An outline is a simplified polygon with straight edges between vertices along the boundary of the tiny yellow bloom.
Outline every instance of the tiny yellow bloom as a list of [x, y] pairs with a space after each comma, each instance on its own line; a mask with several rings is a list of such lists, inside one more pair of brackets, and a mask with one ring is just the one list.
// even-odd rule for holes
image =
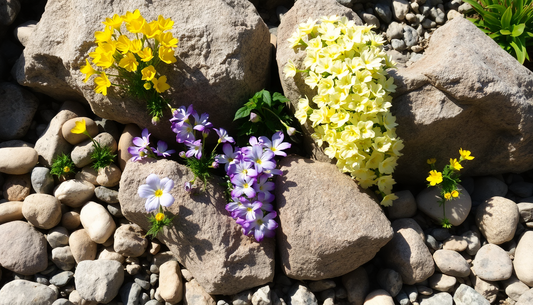
[[88, 60], [87, 58], [86, 60], [86, 65], [81, 68], [80, 71], [81, 72], [86, 75], [84, 81], [85, 82], [87, 82], [92, 75], [97, 74], [97, 71], [93, 69], [91, 65]]
[[296, 67], [292, 60], [289, 59], [287, 63], [284, 67], [283, 70], [284, 75], [285, 73], [285, 79], [289, 78], [290, 77], [294, 77], [296, 73]]
[[454, 190], [451, 192], [451, 196], [455, 198], [457, 198], [459, 196], [459, 192], [456, 190]]
[[63, 169], [63, 172], [67, 173], [70, 172], [70, 167], [69, 166], [65, 166]]
[[457, 159], [451, 159], [450, 157], [450, 165], [452, 168], [453, 169], [458, 171], [463, 168], [463, 167]]
[[430, 173], [430, 175], [425, 179], [428, 181], [429, 181], [431, 186], [434, 186], [442, 182], [442, 180], [443, 182], [442, 173], [435, 170], [431, 170]]
[[94, 81], [97, 86], [96, 85], [95, 91], [96, 93], [100, 93], [104, 95], [104, 96], [107, 95], [107, 88], [111, 86], [111, 83], [108, 78], [104, 71], [100, 76], [96, 77]]
[[470, 156], [471, 152], [467, 150], [462, 150], [462, 148], [460, 148], [459, 152], [461, 156], [461, 159], [470, 160], [472, 160], [476, 157]]
[[117, 40], [116, 48], [123, 54], [125, 54], [129, 51], [131, 46], [131, 42], [129, 38], [127, 36], [123, 35], [121, 35]]
[[163, 75], [159, 79], [154, 77], [152, 80], [153, 86], [154, 84], [154, 89], [159, 93], [161, 93], [169, 89], [170, 87], [171, 86], [166, 83], [167, 79], [167, 77]]
[[132, 72], [136, 71], [139, 64], [136, 59], [135, 55], [132, 53], [128, 53], [120, 60], [119, 65], [119, 66], [125, 69], [130, 72]]
[[164, 220], [165, 216], [164, 213], [157, 213], [155, 217], [155, 220], [159, 222], [163, 220]]
[[170, 48], [176, 48], [179, 41], [177, 38], [173, 37], [172, 33], [168, 32], [164, 32], [166, 33], [160, 33], [157, 38], [160, 43], [165, 47]]
[[436, 158], [429, 158], [431, 159], [427, 159], [427, 163], [428, 165], [435, 164], [436, 162]]
[[138, 55], [141, 59], [141, 61], [146, 62], [150, 61], [154, 56], [153, 55], [152, 49], [148, 47], [147, 47], [137, 53]]
[[451, 200], [449, 199], [453, 196], [449, 193], [445, 193], [444, 196], [444, 198], [447, 200]]
[[96, 31], [95, 34], [95, 42], [98, 43], [107, 42], [111, 40], [112, 34], [112, 28], [107, 26], [106, 27], [104, 30], [105, 31]]
[[161, 31], [170, 30], [174, 24], [174, 23], [170, 18], [166, 19], [163, 16], [159, 15], [158, 18], [157, 23], [158, 21], [158, 26]]
[[143, 44], [141, 40], [137, 39], [131, 41], [130, 50], [131, 52], [136, 53], [140, 52], [142, 50]]
[[126, 24], [126, 29], [132, 33], [141, 33], [143, 30], [144, 26], [146, 22], [144, 18], [140, 17], [140, 18], [132, 20]]
[[71, 129], [71, 133], [78, 134], [82, 134], [86, 132], [86, 123], [85, 119], [80, 120], [82, 121], [76, 121], [75, 123], [75, 127]]
[[393, 205], [393, 201], [399, 198], [398, 196], [397, 196], [393, 193], [392, 193], [383, 197], [383, 198], [380, 204], [383, 206], [388, 207]]
[[122, 19], [126, 22], [130, 22], [133, 20], [137, 19], [142, 18], [142, 17], [139, 10], [137, 9], [132, 13], [128, 11], [125, 15], [121, 16]]
[[151, 83], [150, 82], [146, 82], [143, 86], [146, 90], [150, 90], [152, 87]]
[[174, 51], [173, 49], [161, 46], [160, 45], [158, 53], [160, 60], [168, 64], [175, 63], [177, 60], [174, 55]]
[[102, 23], [107, 26], [111, 27], [115, 29], [119, 29], [121, 27], [123, 20], [119, 15], [115, 14], [114, 14], [112, 18], [105, 18], [107, 19], [103, 22]]
[[142, 33], [148, 38], [153, 38], [157, 36], [161, 31], [159, 30], [158, 23], [157, 21], [153, 21], [149, 23], [146, 22], [144, 25]]
[[151, 81], [155, 76], [156, 72], [155, 68], [151, 65], [147, 67], [146, 67], [141, 70], [142, 76], [142, 80]]

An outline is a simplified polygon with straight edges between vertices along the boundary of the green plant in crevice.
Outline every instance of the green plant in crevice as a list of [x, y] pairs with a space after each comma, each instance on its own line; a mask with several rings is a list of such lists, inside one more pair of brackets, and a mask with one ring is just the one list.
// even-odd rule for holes
[[111, 152], [110, 148], [106, 146], [102, 146], [90, 136], [86, 129], [86, 123], [84, 118], [80, 121], [75, 121], [75, 127], [71, 129], [71, 132], [75, 134], [83, 134], [87, 136], [91, 139], [94, 148], [94, 152], [91, 154], [91, 158], [94, 162], [92, 166], [95, 170], [105, 167], [109, 165], [113, 162], [116, 155]]
[[479, 2], [472, 0], [464, 0], [464, 2], [469, 3], [480, 17], [480, 19], [472, 18], [467, 18], [471, 21], [481, 30], [491, 37], [496, 42], [506, 51], [513, 56], [523, 65], [525, 59], [530, 60], [527, 51], [527, 47], [533, 45], [533, 0], [479, 0]]
[[50, 174], [54, 175], [61, 179], [62, 178], [68, 178], [70, 175], [75, 173], [75, 166], [69, 155], [62, 154], [58, 156], [53, 160], [50, 172]]

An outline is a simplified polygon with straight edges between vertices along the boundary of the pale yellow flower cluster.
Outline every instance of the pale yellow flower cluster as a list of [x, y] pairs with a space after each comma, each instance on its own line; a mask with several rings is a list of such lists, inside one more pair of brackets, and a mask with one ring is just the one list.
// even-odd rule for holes
[[[161, 62], [169, 64], [177, 61], [174, 55], [174, 51], [179, 41], [168, 31], [173, 27], [174, 23], [170, 18], [166, 19], [161, 16], [150, 22], [144, 19], [138, 9], [133, 12], [128, 12], [124, 15], [120, 16], [116, 14], [111, 18], [106, 18], [104, 30], [95, 32], [96, 49], [89, 54], [93, 64], [102, 69], [102, 71], [95, 70], [86, 58], [86, 65], [79, 70], [86, 75], [85, 82], [94, 74], [98, 75], [94, 81], [96, 85], [95, 91], [107, 96], [107, 90], [111, 83], [105, 70], [111, 68], [118, 70], [120, 76], [127, 79], [131, 83], [140, 83], [146, 90], [155, 89], [159, 94], [170, 88], [164, 75], [157, 77], [157, 65]], [[132, 75], [125, 75], [129, 71]]]
[[337, 160], [336, 166], [342, 171], [350, 174], [364, 188], [376, 185], [383, 198], [381, 204], [385, 206], [392, 205], [392, 201], [398, 198], [391, 192], [395, 182], [392, 175], [404, 144], [395, 133], [396, 120], [389, 110], [392, 98], [388, 95], [396, 89], [392, 78], [387, 75], [386, 68], [394, 68], [394, 64], [382, 48], [384, 42], [383, 37], [371, 31], [371, 26], [356, 26], [354, 22], [344, 17], [331, 16], [322, 18], [319, 22], [310, 20], [300, 25], [289, 41], [293, 48], [304, 47], [306, 54], [304, 61], [305, 70], [298, 70], [295, 64], [290, 60], [284, 68], [285, 77], [294, 77], [297, 72], [305, 72], [305, 83], [318, 92], [310, 102], [307, 97], [300, 98], [295, 115], [302, 125], [309, 120], [315, 131], [312, 136], [319, 146], [328, 144], [324, 151], [329, 157]]

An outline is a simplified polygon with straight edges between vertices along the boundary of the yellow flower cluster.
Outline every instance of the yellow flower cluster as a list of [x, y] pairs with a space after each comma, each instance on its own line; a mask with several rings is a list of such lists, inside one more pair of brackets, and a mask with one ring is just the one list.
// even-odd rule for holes
[[86, 65], [79, 70], [86, 75], [84, 82], [88, 81], [92, 75], [98, 75], [94, 80], [96, 85], [95, 92], [107, 95], [107, 89], [112, 85], [105, 70], [114, 69], [118, 71], [118, 76], [127, 80], [131, 83], [141, 83], [145, 90], [155, 89], [159, 94], [171, 88], [167, 83], [167, 77], [163, 75], [158, 77], [156, 68], [160, 62], [170, 64], [176, 62], [173, 49], [177, 48], [178, 40], [168, 31], [173, 27], [174, 23], [170, 18], [166, 19], [160, 15], [157, 20], [149, 22], [143, 18], [138, 9], [133, 12], [128, 12], [124, 15], [120, 16], [116, 14], [102, 22], [105, 26], [104, 30], [95, 32], [96, 49], [88, 55], [92, 58], [92, 63], [103, 71], [95, 70], [87, 58]]
[[290, 60], [284, 68], [285, 78], [294, 76], [298, 71], [306, 74], [305, 83], [317, 91], [311, 102], [305, 97], [300, 99], [295, 115], [302, 125], [309, 119], [315, 132], [312, 136], [319, 146], [327, 142], [325, 153], [331, 158], [337, 158], [337, 167], [342, 171], [350, 174], [364, 189], [376, 184], [383, 199], [381, 204], [389, 207], [397, 196], [392, 193], [392, 188], [396, 181], [391, 177], [404, 144], [397, 136], [395, 132], [396, 123], [395, 118], [389, 111], [392, 99], [389, 94], [395, 91], [394, 79], [388, 76], [386, 69], [395, 67], [389, 56], [382, 50], [383, 38], [371, 31], [372, 26], [356, 26], [354, 22], [344, 17], [331, 16], [322, 18], [320, 23], [311, 19], [300, 25], [289, 41], [293, 48], [300, 47], [305, 48], [306, 56], [303, 63], [306, 70], [298, 70], [295, 64]]

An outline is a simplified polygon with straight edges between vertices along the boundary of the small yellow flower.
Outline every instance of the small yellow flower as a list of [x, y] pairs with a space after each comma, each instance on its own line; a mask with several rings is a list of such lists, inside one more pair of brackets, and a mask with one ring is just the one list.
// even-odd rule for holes
[[104, 95], [104, 96], [107, 95], [107, 88], [111, 86], [111, 83], [108, 78], [104, 71], [100, 76], [96, 77], [94, 81], [97, 86], [96, 85], [95, 91], [96, 93], [100, 93]]
[[105, 18], [107, 19], [103, 22], [102, 23], [107, 26], [111, 27], [115, 29], [119, 29], [121, 27], [123, 20], [119, 15], [115, 14], [114, 14], [112, 18]]
[[142, 76], [142, 80], [151, 81], [155, 76], [156, 72], [155, 68], [151, 65], [147, 67], [146, 67], [141, 70]]
[[153, 86], [154, 84], [154, 89], [159, 93], [161, 93], [169, 89], [170, 87], [171, 86], [166, 83], [167, 79], [167, 77], [165, 76], [161, 76], [159, 79], [154, 77], [152, 80]]
[[65, 166], [63, 169], [63, 172], [67, 173], [70, 172], [70, 167], [69, 166]]
[[174, 51], [173, 49], [161, 46], [160, 47], [158, 53], [160, 60], [168, 64], [174, 63], [178, 60], [174, 57]]
[[84, 82], [87, 82], [92, 75], [97, 74], [97, 72], [91, 65], [88, 60], [87, 58], [86, 60], [86, 65], [81, 68], [79, 71], [86, 75], [85, 76]]
[[159, 34], [160, 32], [157, 21], [153, 21], [149, 23], [145, 23], [143, 29], [142, 33], [148, 38], [153, 38]]
[[157, 20], [159, 28], [161, 31], [170, 30], [174, 24], [174, 23], [170, 18], [166, 19], [163, 16], [159, 15]]
[[455, 198], [457, 198], [459, 196], [459, 192], [456, 190], [454, 190], [451, 192], [451, 196]]
[[85, 119], [80, 120], [82, 121], [76, 121], [75, 123], [75, 127], [71, 129], [71, 133], [78, 134], [82, 134], [86, 132], [86, 124]]
[[397, 199], [398, 199], [398, 195], [397, 197], [394, 193], [392, 193], [383, 197], [383, 198], [380, 204], [383, 206], [388, 207], [393, 205], [393, 201]]
[[132, 72], [136, 71], [139, 64], [134, 54], [132, 53], [128, 53], [120, 60], [119, 65], [119, 66], [125, 69], [130, 72]]
[[436, 162], [436, 158], [429, 158], [431, 159], [427, 159], [427, 163], [428, 165], [435, 164]]
[[428, 181], [429, 181], [431, 186], [434, 186], [442, 182], [442, 180], [443, 182], [442, 173], [435, 170], [431, 170], [430, 173], [430, 175], [425, 179]]
[[449, 193], [445, 193], [444, 196], [445, 199], [448, 200], [453, 196]]
[[157, 213], [155, 217], [156, 221], [160, 222], [160, 221], [164, 220], [165, 216], [164, 213]]
[[148, 47], [147, 47], [140, 51], [136, 54], [141, 58], [141, 61], [146, 62], [150, 61], [154, 56], [153, 55], [152, 49]]
[[95, 34], [95, 41], [96, 43], [109, 42], [111, 39], [113, 33], [111, 27], [105, 26], [107, 27], [103, 30], [105, 31], [96, 31]]
[[458, 171], [463, 168], [463, 167], [457, 159], [451, 159], [450, 157], [450, 165], [452, 168], [453, 169]]
[[460, 159], [468, 160], [472, 160], [476, 157], [470, 156], [471, 152], [467, 150], [462, 150], [462, 148], [460, 148], [459, 152], [461, 156]]
[[146, 90], [150, 90], [152, 87], [151, 83], [150, 82], [146, 82], [143, 86]]
[[176, 48], [179, 41], [179, 40], [173, 36], [171, 32], [167, 32], [163, 33], [160, 33], [157, 37], [158, 41], [160, 42], [162, 46], [170, 48]]

